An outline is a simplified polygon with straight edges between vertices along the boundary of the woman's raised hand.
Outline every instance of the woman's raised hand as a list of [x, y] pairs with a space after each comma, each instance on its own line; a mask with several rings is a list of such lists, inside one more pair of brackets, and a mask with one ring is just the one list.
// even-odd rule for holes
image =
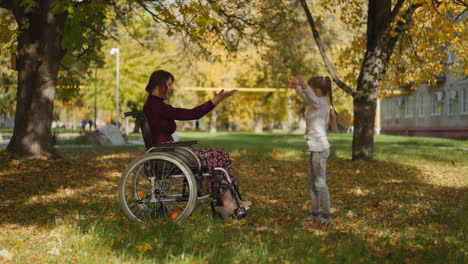
[[215, 97], [211, 99], [212, 103], [215, 105], [237, 93], [238, 91], [239, 90], [235, 89], [228, 91], [224, 91], [224, 89], [222, 89]]

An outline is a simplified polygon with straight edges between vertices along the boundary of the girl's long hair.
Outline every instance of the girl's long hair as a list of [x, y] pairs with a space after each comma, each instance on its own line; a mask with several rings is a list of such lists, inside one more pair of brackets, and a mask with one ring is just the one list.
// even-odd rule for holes
[[331, 107], [330, 106], [329, 115], [329, 119], [333, 130], [335, 131], [339, 130], [337, 128], [336, 113], [335, 108], [333, 104], [333, 97], [330, 78], [327, 76], [317, 76], [309, 79], [308, 82], [309, 86], [320, 89], [323, 93], [323, 94], [328, 95], [329, 102]]
[[152, 73], [150, 77], [147, 85], [145, 89], [147, 93], [151, 95], [153, 90], [157, 88], [161, 89], [160, 94], [164, 95], [165, 94], [168, 87], [167, 86], [167, 82], [170, 78], [174, 82], [175, 80], [172, 74], [169, 72], [162, 70], [157, 70]]

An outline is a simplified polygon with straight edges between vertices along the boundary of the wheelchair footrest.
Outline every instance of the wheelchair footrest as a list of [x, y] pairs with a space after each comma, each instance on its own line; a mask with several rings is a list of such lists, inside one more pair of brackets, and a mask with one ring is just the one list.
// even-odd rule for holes
[[243, 207], [238, 207], [240, 208], [236, 209], [234, 213], [235, 213], [236, 217], [243, 217], [247, 215], [248, 210]]

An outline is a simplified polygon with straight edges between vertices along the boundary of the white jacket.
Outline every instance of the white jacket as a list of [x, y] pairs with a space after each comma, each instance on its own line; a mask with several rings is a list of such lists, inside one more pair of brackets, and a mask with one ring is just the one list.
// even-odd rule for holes
[[296, 89], [297, 94], [307, 103], [308, 107], [305, 114], [307, 131], [306, 129], [306, 141], [308, 146], [308, 150], [312, 152], [320, 152], [330, 147], [326, 134], [328, 118], [329, 106], [327, 101], [326, 96], [320, 97], [316, 96], [312, 89], [307, 85], [306, 89], [302, 89], [302, 86], [297, 86]]

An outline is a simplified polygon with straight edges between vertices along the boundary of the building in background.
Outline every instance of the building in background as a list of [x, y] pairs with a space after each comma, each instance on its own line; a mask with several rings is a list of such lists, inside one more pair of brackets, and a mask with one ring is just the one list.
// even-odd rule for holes
[[447, 73], [442, 79], [436, 87], [430, 87], [426, 84], [421, 85], [417, 89], [381, 99], [381, 133], [385, 134], [415, 136], [441, 137], [459, 139], [468, 139], [468, 77], [464, 76], [454, 79], [452, 74]]

